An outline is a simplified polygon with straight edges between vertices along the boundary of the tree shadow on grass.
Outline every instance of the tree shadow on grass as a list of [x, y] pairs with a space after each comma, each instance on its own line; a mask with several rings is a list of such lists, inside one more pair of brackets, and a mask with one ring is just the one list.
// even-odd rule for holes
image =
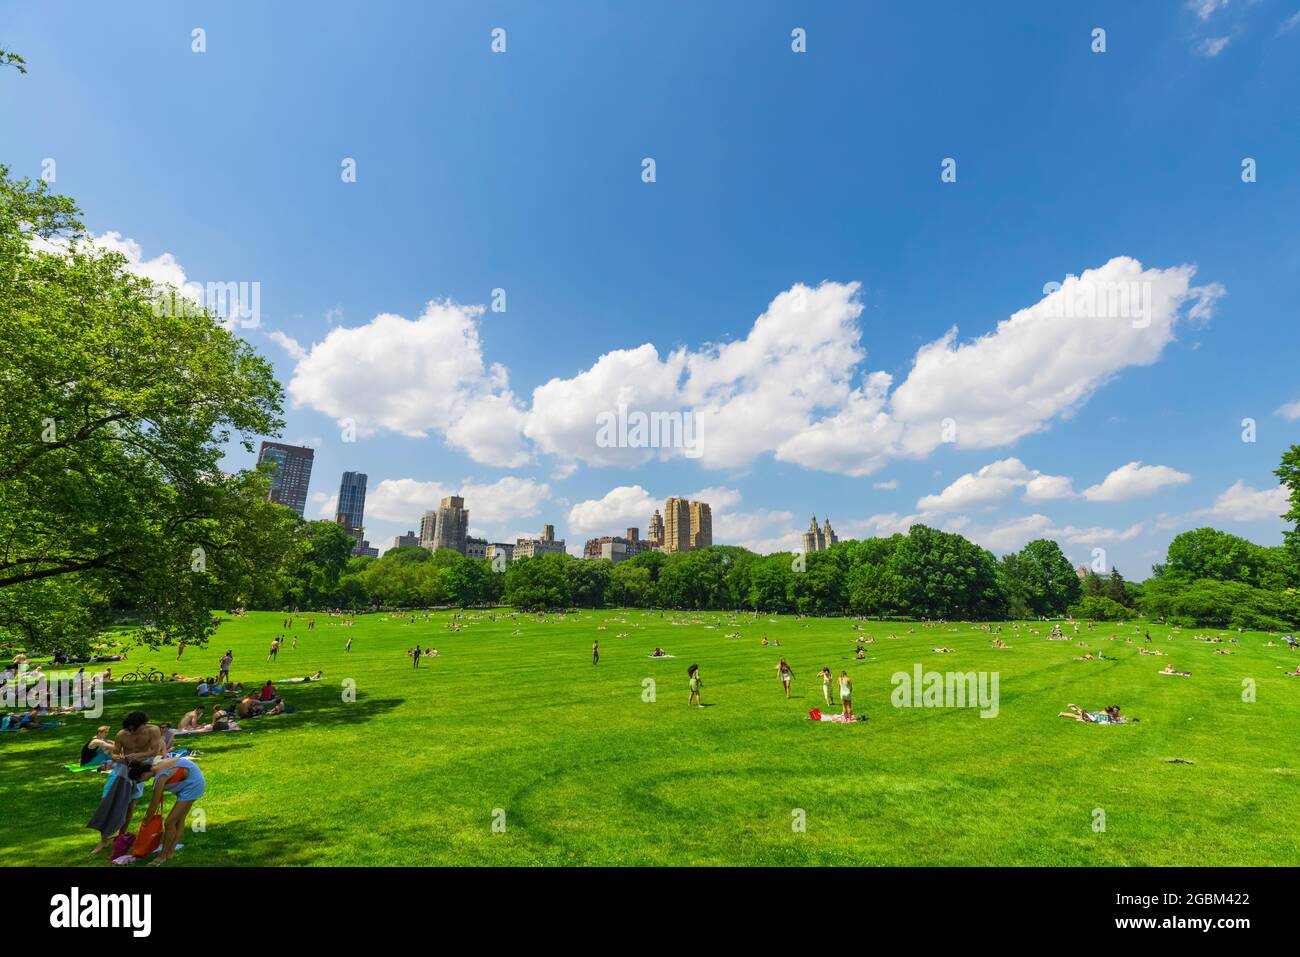
[[[122, 716], [138, 708], [147, 712], [153, 723], [179, 709], [189, 710], [195, 701], [206, 703], [208, 708], [219, 699], [193, 697], [192, 693], [182, 702], [131, 702], [129, 707], [108, 709], [99, 719], [85, 719], [76, 714], [51, 717], [64, 722], [62, 727], [5, 734], [0, 744], [0, 805], [16, 801], [26, 804], [42, 800], [41, 787], [75, 781], [79, 785], [91, 778], [101, 786], [106, 776], [95, 772], [69, 772], [62, 766], [78, 761], [81, 747], [102, 723], [118, 729]], [[384, 716], [406, 701], [396, 697], [377, 698], [358, 691], [354, 701], [344, 702], [339, 687], [321, 682], [308, 685], [285, 685], [283, 694], [295, 713], [251, 719], [239, 719], [242, 731], [183, 735], [175, 738], [175, 747], [193, 749], [212, 755], [256, 746], [257, 738], [307, 728], [327, 729], [342, 725], [357, 725]], [[26, 745], [21, 750], [5, 746], [16, 739]], [[30, 740], [39, 736], [40, 747], [31, 746]]]
[[319, 862], [321, 847], [327, 847], [341, 839], [338, 832], [314, 823], [296, 820], [290, 825], [275, 819], [238, 818], [224, 822], [214, 815], [208, 818], [205, 832], [198, 834], [188, 830], [182, 841], [187, 845], [174, 859], [175, 865], [206, 867], [303, 866]]

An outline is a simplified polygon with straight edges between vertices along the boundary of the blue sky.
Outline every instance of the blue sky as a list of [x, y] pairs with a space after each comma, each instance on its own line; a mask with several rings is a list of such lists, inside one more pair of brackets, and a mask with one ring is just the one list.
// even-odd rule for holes
[[[1055, 537], [1077, 562], [1099, 549], [1129, 577], [1142, 578], [1176, 532], [1207, 523], [1277, 544], [1281, 498], [1271, 470], [1300, 433], [1297, 211], [1300, 207], [1300, 1], [1203, 0], [1149, 4], [473, 4], [139, 3], [0, 6], [0, 47], [24, 54], [31, 72], [0, 83], [0, 160], [21, 176], [54, 170], [56, 188], [81, 202], [90, 229], [159, 279], [259, 283], [259, 323], [238, 330], [272, 361], [289, 394], [285, 437], [317, 448], [308, 517], [327, 513], [344, 469], [369, 473], [368, 536], [382, 548], [443, 494], [466, 491], [471, 528], [500, 541], [554, 523], [574, 551], [587, 537], [647, 524], [648, 508], [670, 495], [702, 495], [715, 506], [715, 541], [793, 549], [812, 512], [850, 537], [890, 533], [918, 520], [964, 533], [1001, 554], [1036, 536]], [[629, 408], [697, 415], [700, 455], [597, 447], [595, 417], [624, 401]], [[1152, 294], [1153, 316], [1060, 316], [1062, 294], [1118, 284]], [[1053, 299], [1045, 284], [1083, 277]], [[956, 160], [956, 182], [940, 181], [944, 159]], [[806, 53], [792, 51], [793, 29], [806, 30]], [[1242, 159], [1255, 160], [1256, 182], [1242, 182]], [[505, 53], [491, 51], [493, 29], [505, 29]], [[1094, 28], [1105, 29], [1106, 52], [1092, 52]], [[1246, 417], [1256, 420], [1256, 442], [1241, 440]]]

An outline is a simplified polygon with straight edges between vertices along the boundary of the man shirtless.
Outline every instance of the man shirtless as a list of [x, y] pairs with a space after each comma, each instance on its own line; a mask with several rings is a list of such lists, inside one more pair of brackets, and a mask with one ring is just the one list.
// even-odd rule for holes
[[[129, 714], [123, 719], [122, 728], [115, 737], [111, 757], [117, 765], [113, 773], [126, 775], [129, 764], [133, 762], [149, 762], [165, 755], [165, 746], [161, 729], [155, 725], [149, 724], [145, 712], [137, 711]], [[131, 797], [127, 807], [126, 815], [119, 834], [125, 834], [130, 831], [136, 804], [143, 793], [143, 783], [131, 782]], [[111, 843], [111, 838], [104, 838], [92, 853], [97, 854]]]

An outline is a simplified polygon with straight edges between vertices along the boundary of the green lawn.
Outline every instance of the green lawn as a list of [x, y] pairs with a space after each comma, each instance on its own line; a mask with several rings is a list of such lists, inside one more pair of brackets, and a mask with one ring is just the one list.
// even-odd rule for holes
[[[1213, 645], [1152, 625], [1153, 646], [1170, 657], [1140, 657], [1133, 625], [1100, 625], [1069, 643], [1003, 629], [1011, 650], [997, 651], [981, 627], [866, 623], [868, 661], [853, 661], [854, 621], [740, 616], [607, 611], [533, 619], [471, 614], [462, 632], [449, 631], [450, 612], [409, 624], [386, 615], [362, 616], [350, 628], [323, 614], [309, 633], [304, 615], [294, 623], [300, 646], [267, 665], [264, 656], [283, 616], [261, 612], [224, 622], [208, 648], [130, 654], [170, 672], [215, 674], [221, 651], [235, 650], [234, 678], [251, 684], [324, 670], [321, 683], [282, 687], [296, 714], [245, 722], [242, 733], [193, 736], [208, 783], [205, 833], [189, 833], [175, 865], [689, 864], [1186, 865], [1300, 864], [1295, 809], [1300, 792], [1296, 744], [1300, 727], [1300, 679], [1283, 677], [1300, 656], [1249, 632], [1235, 645]], [[102, 776], [64, 772], [98, 722], [73, 715], [62, 728], [0, 735], [0, 847], [9, 866], [86, 864], [96, 836], [83, 827], [98, 802]], [[890, 675], [918, 664], [939, 671], [998, 671], [1001, 713], [985, 720], [976, 710], [892, 707]], [[131, 708], [176, 723], [194, 700], [192, 684], [128, 685], [105, 697], [104, 722], [116, 727]], [[856, 710], [870, 721], [849, 726], [804, 720], [822, 696], [817, 671], [824, 665], [854, 677]], [[1142, 721], [1130, 726], [1089, 726], [1056, 717], [1069, 701], [1093, 710], [1115, 702]], [[686, 667], [700, 663], [706, 709], [687, 708]], [[792, 699], [786, 702], [774, 669], [784, 654], [796, 673]], [[417, 642], [441, 650], [416, 671], [402, 652]], [[1257, 682], [1257, 702], [1242, 702], [1244, 678]], [[1169, 660], [1191, 678], [1156, 675]], [[355, 680], [356, 702], [343, 701], [343, 680]], [[1112, 661], [1073, 660], [1100, 647]], [[807, 815], [804, 833], [791, 829], [795, 808]], [[1106, 812], [1105, 833], [1092, 829], [1096, 807]], [[642, 700], [646, 678], [655, 680], [656, 702]], [[493, 832], [494, 809], [504, 809], [505, 830]], [[592, 639], [600, 639], [601, 664], [590, 664]], [[677, 657], [648, 660], [656, 644]], [[762, 635], [781, 640], [782, 648], [759, 647]]]

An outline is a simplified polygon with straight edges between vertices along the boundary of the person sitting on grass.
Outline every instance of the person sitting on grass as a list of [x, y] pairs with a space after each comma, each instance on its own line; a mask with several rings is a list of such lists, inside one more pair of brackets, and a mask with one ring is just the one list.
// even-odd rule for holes
[[651, 657], [666, 657], [667, 655], [666, 651], [660, 647], [656, 647], [652, 653]]
[[1164, 675], [1191, 676], [1191, 672], [1176, 671], [1171, 661], [1164, 669], [1157, 673]]
[[258, 698], [259, 702], [269, 702], [275, 700], [276, 694], [274, 685], [269, 678], [260, 691]]
[[204, 717], [204, 708], [199, 706], [184, 715], [180, 721], [178, 727], [178, 731], [185, 732], [193, 731], [199, 727]]
[[239, 718], [251, 718], [260, 716], [264, 713], [264, 709], [261, 703], [256, 700], [251, 696], [247, 696], [240, 700], [236, 708], [236, 713]]
[[196, 688], [196, 696], [208, 696], [211, 692], [211, 683], [209, 679], [205, 678], [200, 680]]
[[98, 728], [96, 734], [90, 738], [81, 750], [80, 763], [82, 767], [96, 766], [109, 762], [114, 744], [108, 733], [110, 728], [107, 724]]
[[855, 656], [856, 660], [862, 661], [866, 660], [865, 648], [862, 646], [858, 646]]
[[184, 829], [185, 821], [192, 806], [205, 793], [206, 785], [204, 775], [195, 762], [187, 758], [170, 758], [151, 763], [132, 762], [128, 770], [129, 780], [140, 785], [148, 776], [153, 778], [153, 792], [145, 819], [161, 812], [165, 796], [169, 791], [176, 800], [165, 821], [161, 849], [151, 866], [161, 865], [172, 859]]
[[1006, 649], [1009, 647], [1002, 638], [995, 638], [991, 646], [996, 649]]

